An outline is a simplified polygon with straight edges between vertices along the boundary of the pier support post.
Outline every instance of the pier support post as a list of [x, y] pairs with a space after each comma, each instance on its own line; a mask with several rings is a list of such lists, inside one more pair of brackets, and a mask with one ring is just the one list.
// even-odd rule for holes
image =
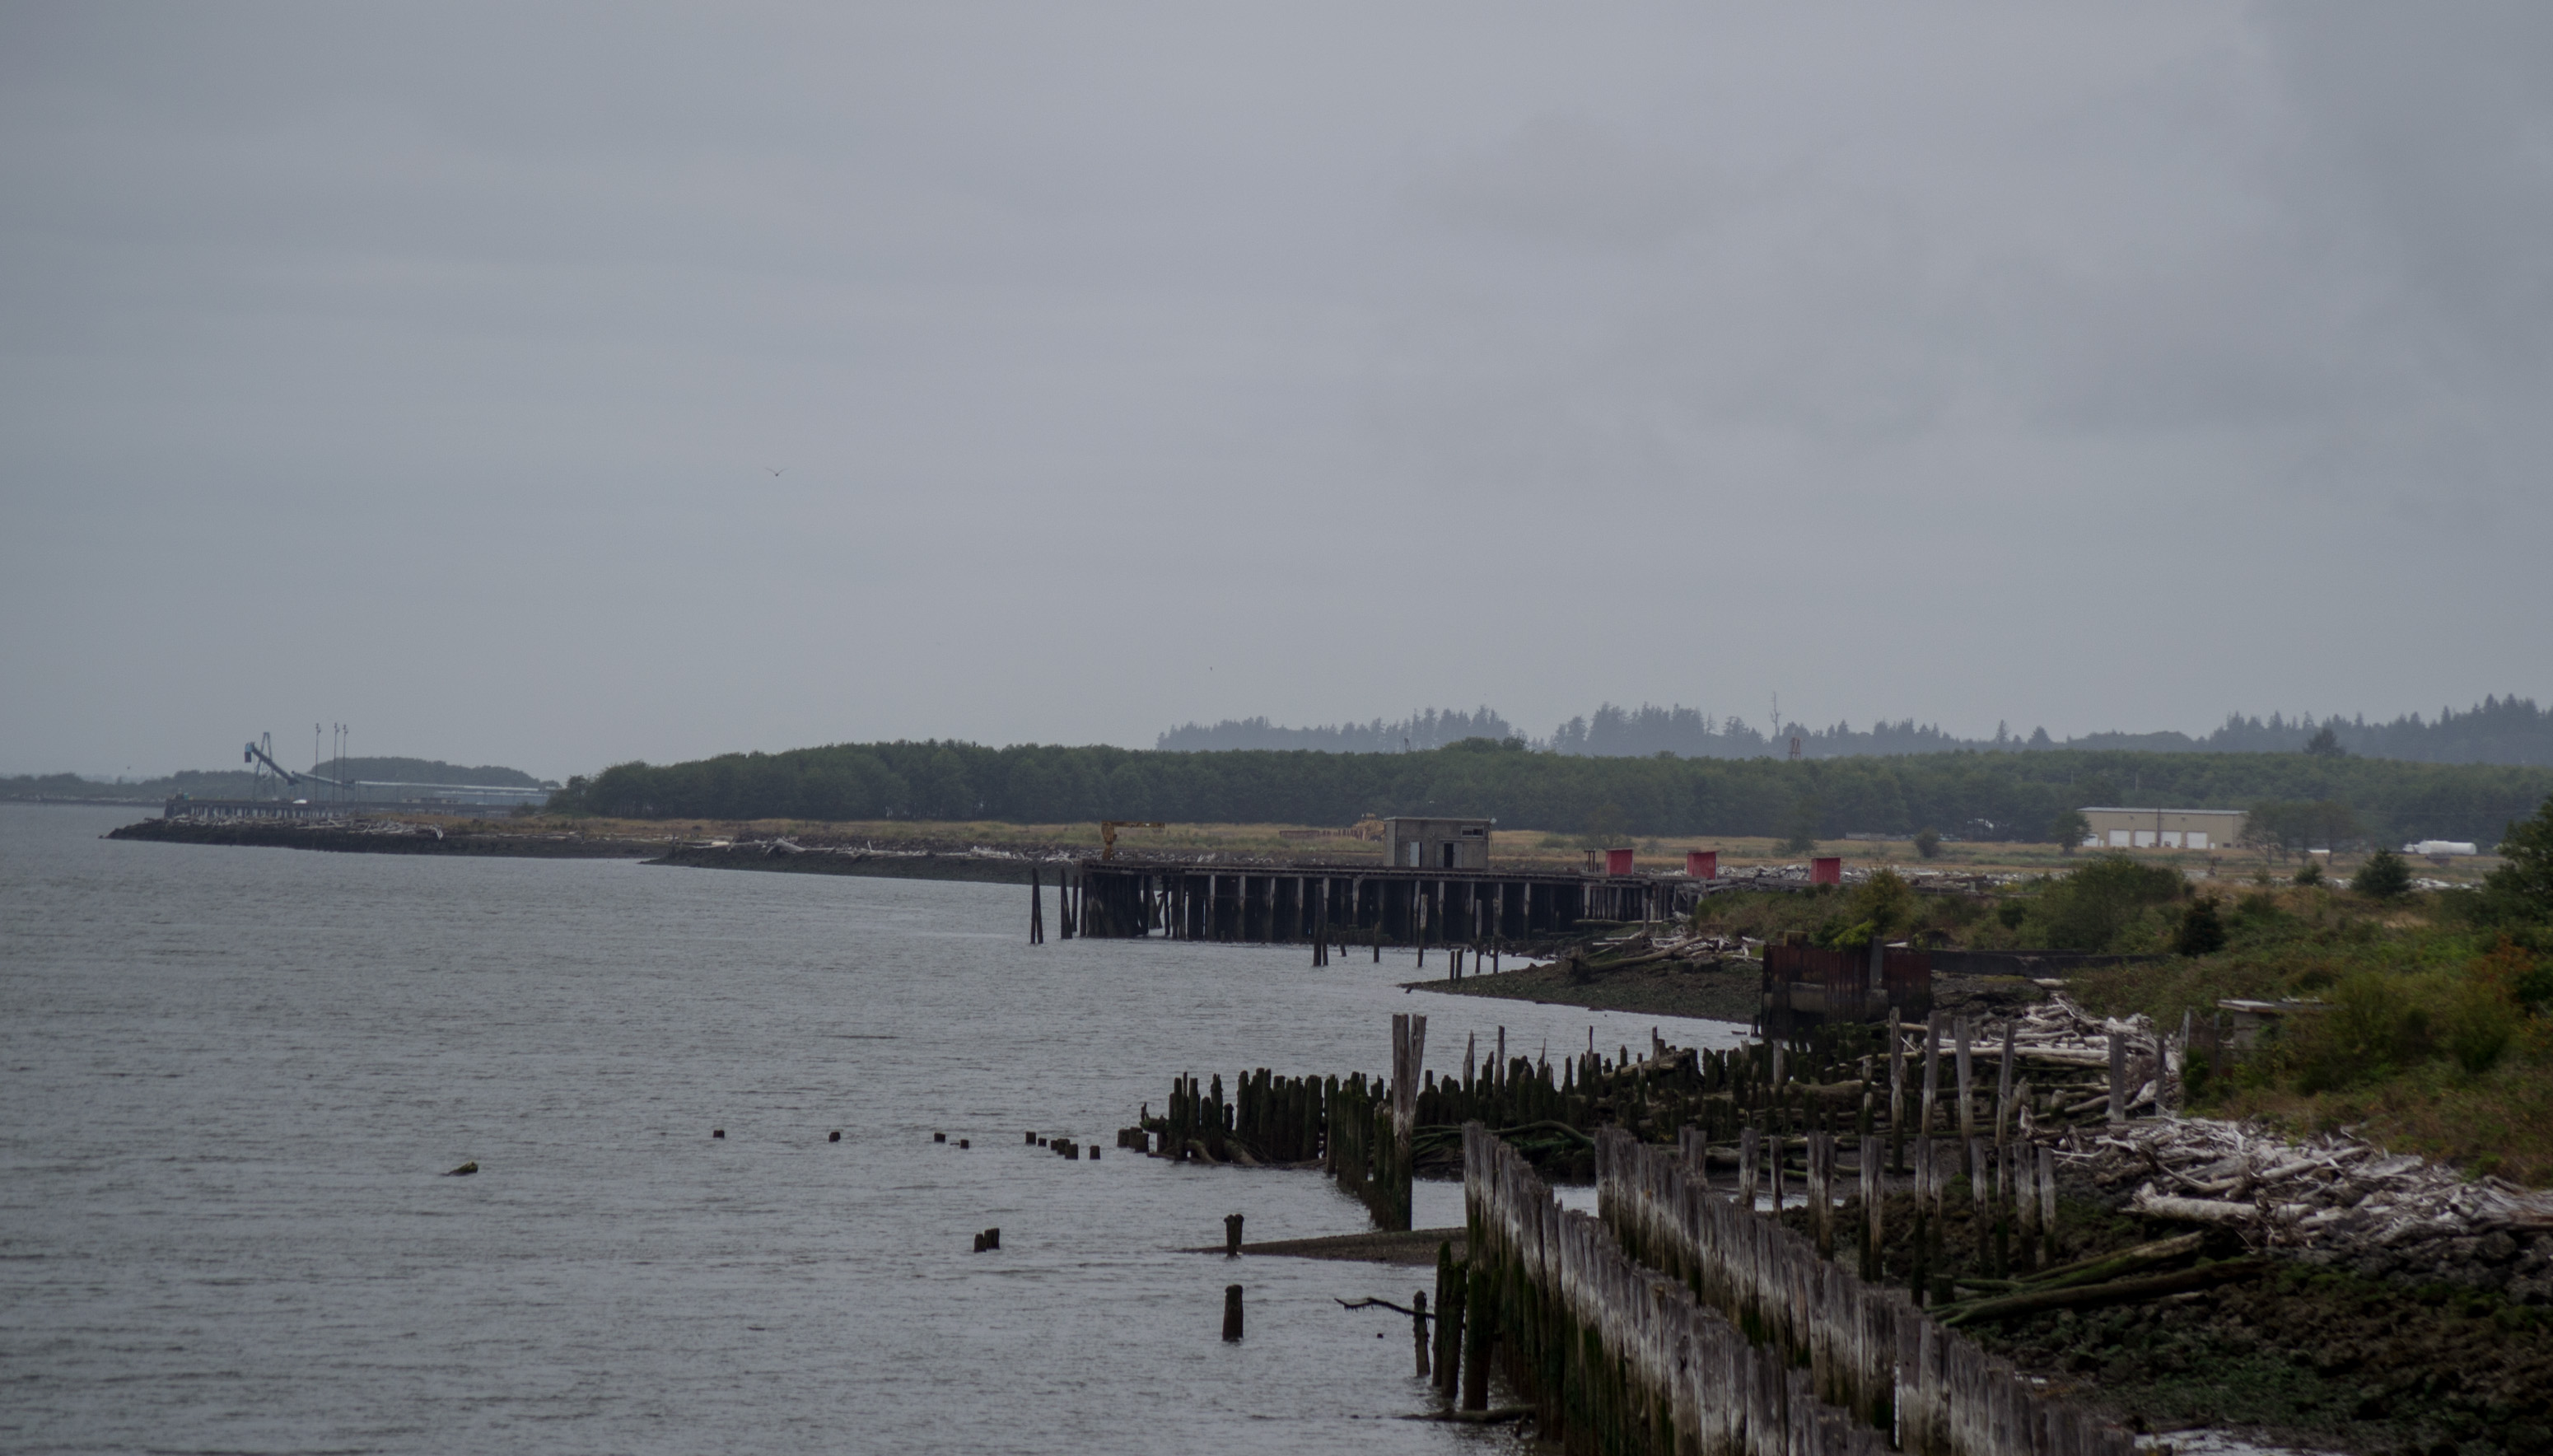
[[2037, 1151], [2037, 1172], [2042, 1259], [2044, 1264], [2055, 1264], [2058, 1253], [2056, 1218], [2056, 1185], [2054, 1149], [2043, 1147]]
[[1973, 1140], [1975, 1136], [1972, 1075], [1972, 1045], [1974, 1033], [1973, 1018], [1962, 1016], [1956, 1021], [1955, 1060], [1958, 1099], [1958, 1133], [1962, 1139]]
[[1890, 1076], [1889, 1125], [1889, 1172], [1902, 1176], [1906, 1170], [1904, 1147], [1906, 1085], [1902, 1018], [1900, 1009], [1892, 1007], [1889, 1014], [1889, 1072]]
[[1468, 1276], [1464, 1303], [1465, 1319], [1462, 1405], [1465, 1410], [1480, 1411], [1488, 1409], [1488, 1382], [1491, 1351], [1496, 1331], [1493, 1286], [1483, 1260], [1467, 1260]]
[[1231, 1285], [1226, 1287], [1221, 1338], [1228, 1342], [1240, 1342], [1244, 1337], [1244, 1325], [1243, 1302], [1244, 1287], [1240, 1285]]
[[1860, 1276], [1865, 1283], [1876, 1283], [1883, 1277], [1885, 1173], [1876, 1167], [1878, 1149], [1874, 1139], [1864, 1138], [1859, 1149], [1859, 1177], [1864, 1216]]
[[1929, 1139], [1935, 1131], [1935, 1117], [1939, 1080], [1939, 1058], [1942, 1029], [1943, 1013], [1935, 1011], [1928, 1014], [1926, 1030], [1920, 1116], [1920, 1135]]

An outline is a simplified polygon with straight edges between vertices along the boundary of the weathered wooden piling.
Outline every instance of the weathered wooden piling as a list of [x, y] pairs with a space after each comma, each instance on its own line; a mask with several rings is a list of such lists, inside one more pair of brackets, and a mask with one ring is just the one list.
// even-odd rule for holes
[[1244, 1214], [1235, 1213], [1224, 1216], [1226, 1258], [1236, 1258], [1240, 1256], [1243, 1240]]
[[1450, 1243], [1440, 1243], [1436, 1271], [1436, 1327], [1434, 1333], [1434, 1384], [1439, 1391], [1450, 1397], [1457, 1389], [1464, 1317], [1465, 1267], [1452, 1258]]
[[1988, 1173], [1986, 1144], [1982, 1138], [1970, 1137], [1965, 1140], [1972, 1210], [1977, 1229], [1982, 1230], [1991, 1216], [1991, 1179]]
[[1467, 1260], [1465, 1270], [1463, 1356], [1462, 1408], [1474, 1411], [1487, 1410], [1489, 1366], [1497, 1335], [1497, 1288], [1484, 1261]]
[[1891, 1007], [1888, 1026], [1888, 1052], [1890, 1090], [1889, 1111], [1889, 1171], [1901, 1175], [1905, 1173], [1904, 1144], [1905, 1103], [1906, 1099], [1905, 1058], [1902, 1019], [1899, 1009]]
[[1222, 1339], [1228, 1342], [1238, 1342], [1244, 1338], [1244, 1321], [1243, 1304], [1244, 1287], [1240, 1285], [1230, 1285], [1226, 1287], [1222, 1327]]
[[2015, 1087], [2018, 1018], [2006, 1018], [1998, 1078], [1997, 1107], [1994, 1136], [1998, 1146], [2005, 1142], [2012, 1113]]
[[2056, 1218], [2057, 1195], [2054, 1149], [2038, 1148], [2037, 1171], [2043, 1260], [2053, 1263], [2058, 1254]]
[[1819, 1132], [1810, 1134], [1808, 1142], [1808, 1191], [1812, 1207], [1812, 1225], [1816, 1246], [1821, 1257], [1832, 1258], [1834, 1250], [1833, 1208], [1832, 1175], [1835, 1146], [1834, 1138], [1831, 1133]]
[[1936, 1128], [1936, 1107], [1939, 1082], [1939, 1068], [1943, 1013], [1937, 1011], [1928, 1013], [1925, 1038], [1920, 1133], [1924, 1136], [1930, 1137]]
[[1032, 909], [1028, 944], [1039, 945], [1045, 942], [1043, 918], [1043, 892], [1039, 870], [1033, 866], [1031, 871]]
[[1962, 1015], [1955, 1022], [1955, 1064], [1958, 1100], [1957, 1127], [1961, 1140], [1972, 1140], [1975, 1135], [1974, 1104], [1972, 1082], [1972, 1058], [1973, 1019]]
[[1412, 1314], [1415, 1372], [1416, 1378], [1431, 1379], [1429, 1308], [1428, 1293], [1422, 1289], [1413, 1293]]
[[1860, 1275], [1866, 1281], [1875, 1283], [1881, 1279], [1885, 1245], [1884, 1224], [1886, 1174], [1878, 1166], [1876, 1143], [1865, 1136], [1857, 1152], [1859, 1186], [1864, 1222], [1862, 1235]]
[[2015, 1198], [2014, 1208], [2018, 1226], [2018, 1242], [2024, 1263], [2036, 1263], [2039, 1227], [2039, 1202], [2035, 1162], [2032, 1149], [2025, 1143], [2016, 1152], [2018, 1164], [2014, 1171]]

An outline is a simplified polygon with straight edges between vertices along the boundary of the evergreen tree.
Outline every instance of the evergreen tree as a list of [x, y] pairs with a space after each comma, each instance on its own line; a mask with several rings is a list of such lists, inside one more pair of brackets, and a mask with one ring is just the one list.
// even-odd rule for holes
[[2192, 902], [2184, 912], [2176, 932], [2173, 948], [2176, 953], [2186, 956], [2206, 955], [2222, 950], [2228, 942], [2228, 935], [2222, 919], [2218, 900], [2213, 896], [2201, 896]]
[[2537, 921], [2553, 920], [2553, 796], [2548, 796], [2533, 817], [2522, 823], [2510, 824], [2498, 849], [2505, 862], [2487, 876], [2484, 887], [2485, 902], [2502, 918]]
[[2386, 900], [2398, 898], [2408, 893], [2411, 887], [2411, 877], [2408, 867], [2400, 855], [2388, 849], [2380, 849], [2368, 858], [2351, 881], [2351, 889], [2372, 898]]

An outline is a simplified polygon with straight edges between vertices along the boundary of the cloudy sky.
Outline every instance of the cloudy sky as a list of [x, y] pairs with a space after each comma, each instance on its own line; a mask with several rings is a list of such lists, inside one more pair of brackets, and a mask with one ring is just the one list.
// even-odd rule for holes
[[573, 773], [613, 761], [894, 736], [1144, 744], [1176, 721], [1265, 714], [1298, 724], [1486, 701], [1536, 731], [1607, 697], [1825, 722], [1912, 716], [1958, 730], [2208, 728], [2231, 709], [2398, 714], [2509, 691], [2553, 699], [2553, 12], [2544, 6], [0, 6], [0, 771], [155, 771], [224, 762], [244, 735], [350, 722], [358, 748]]

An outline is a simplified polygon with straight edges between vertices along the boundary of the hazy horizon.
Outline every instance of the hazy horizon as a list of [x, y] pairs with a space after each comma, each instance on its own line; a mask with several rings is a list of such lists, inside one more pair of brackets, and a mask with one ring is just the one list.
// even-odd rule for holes
[[[2282, 728], [2299, 741], [2325, 719], [2344, 724], [2356, 719], [2361, 728], [2373, 730], [2400, 725], [2400, 720], [2376, 720], [2364, 715], [2283, 714], [2275, 710], [2268, 714], [2231, 714], [2202, 733], [2176, 729], [2095, 729], [2088, 733], [2037, 744], [2031, 741], [2042, 725], [2015, 725], [1999, 720], [1997, 728], [2009, 728], [2009, 747], [2112, 747], [2101, 739], [2154, 737], [2177, 732], [2195, 741], [2193, 749], [2167, 749], [2163, 751], [2276, 751], [2264, 743], [2264, 722], [2273, 729]], [[1838, 729], [1860, 736], [1876, 733], [1904, 735], [1899, 729], [1919, 729], [1919, 735], [1934, 732], [1939, 726], [1914, 724], [1910, 719], [1861, 719], [1857, 729], [1849, 718], [1826, 725], [1787, 723], [1782, 731], [1806, 733], [1810, 757], [1884, 756], [1903, 751], [1948, 751], [1944, 748], [1837, 748], [1818, 741]], [[28, 768], [0, 765], [0, 776], [38, 776], [67, 772], [102, 781], [159, 779], [182, 772], [240, 768], [239, 764], [224, 761], [187, 764], [144, 770], [129, 767], [115, 770], [64, 768]], [[1113, 744], [1142, 751], [1237, 751], [1243, 744], [1174, 743], [1170, 739], [1255, 727], [1247, 722], [1227, 720], [1211, 725], [1188, 722], [1155, 733], [1156, 743]], [[1521, 725], [1505, 726], [1536, 750], [1592, 753], [1598, 756], [1647, 756], [1650, 749], [1644, 745], [1635, 749], [1575, 746], [1559, 741], [1571, 728], [1586, 728], [1588, 715], [1577, 715], [1549, 734], [1536, 734]], [[2553, 710], [2537, 710], [2529, 699], [2520, 711], [2520, 699], [2514, 696], [2493, 701], [2519, 714], [2523, 722], [2534, 725], [2529, 742], [2539, 750], [2539, 756], [2472, 759], [2423, 755], [2423, 761], [2460, 762], [2529, 763], [2541, 761], [2543, 725], [2553, 722]], [[1255, 726], [1283, 732], [1356, 732], [1371, 724], [1397, 732], [1413, 727], [1418, 714], [1412, 714], [1407, 723], [1375, 718], [1333, 725], [1260, 724]], [[1452, 728], [1467, 716], [1463, 710], [1446, 710], [1443, 719], [1449, 727], [1414, 745], [1422, 750], [1441, 746], [1481, 732], [1467, 723]], [[2462, 711], [2446, 704], [2438, 714], [2404, 714], [2413, 726], [2442, 724], [2450, 716], [2469, 723], [2482, 713], [2480, 703]], [[562, 782], [576, 773], [592, 773], [610, 764], [590, 763], [559, 770], [523, 768], [515, 763], [496, 765]], [[2243, 736], [2247, 746], [2209, 749], [2205, 740], [2222, 735], [2247, 723], [2252, 731]], [[309, 754], [296, 753], [288, 735], [275, 739], [275, 756], [288, 767], [300, 766]], [[446, 767], [461, 767], [430, 753], [376, 753], [353, 754], [356, 762], [374, 758], [409, 758], [440, 762]], [[1955, 748], [2004, 747], [1990, 734], [1956, 735]], [[1780, 756], [1785, 750], [1781, 742], [1768, 738], [1760, 748], [1738, 755], [1716, 750], [1709, 756]], [[992, 744], [960, 735], [942, 735], [943, 740], [980, 743], [997, 748], [1039, 743], [1032, 738]], [[773, 752], [855, 740], [832, 739], [822, 742], [769, 745], [760, 750]], [[1642, 705], [1632, 714], [1664, 713], [1658, 705]], [[1394, 749], [1320, 748], [1315, 751], [1398, 751]], [[1477, 711], [1493, 720], [1503, 717], [1485, 704]], [[693, 756], [706, 757], [754, 749], [730, 748]], [[1601, 709], [1619, 715], [1627, 710], [1609, 701]], [[328, 750], [323, 748], [318, 768], [327, 772]], [[2345, 751], [2369, 751], [2364, 745], [2352, 750], [2344, 739]], [[1421, 710], [1426, 717], [1436, 717], [1437, 710]], [[1770, 725], [1752, 725], [1753, 728], [1768, 728]]]
[[1331, 723], [1489, 702], [1537, 734], [1609, 698], [1817, 725], [1909, 717], [1958, 734], [2208, 731], [2230, 712], [2427, 716], [2495, 693], [2553, 701], [2542, 580], [2553, 386], [2553, 12], [2521, 5], [2267, 4], [2075, 12], [2014, 5], [1560, 11], [1528, 6], [942, 8], [247, 5], [139, 11], [22, 3], [0, 18], [0, 771], [148, 774], [226, 765], [245, 737], [350, 723], [353, 752], [505, 764], [557, 779], [614, 762], [903, 737], [1149, 745], [1180, 722]]

